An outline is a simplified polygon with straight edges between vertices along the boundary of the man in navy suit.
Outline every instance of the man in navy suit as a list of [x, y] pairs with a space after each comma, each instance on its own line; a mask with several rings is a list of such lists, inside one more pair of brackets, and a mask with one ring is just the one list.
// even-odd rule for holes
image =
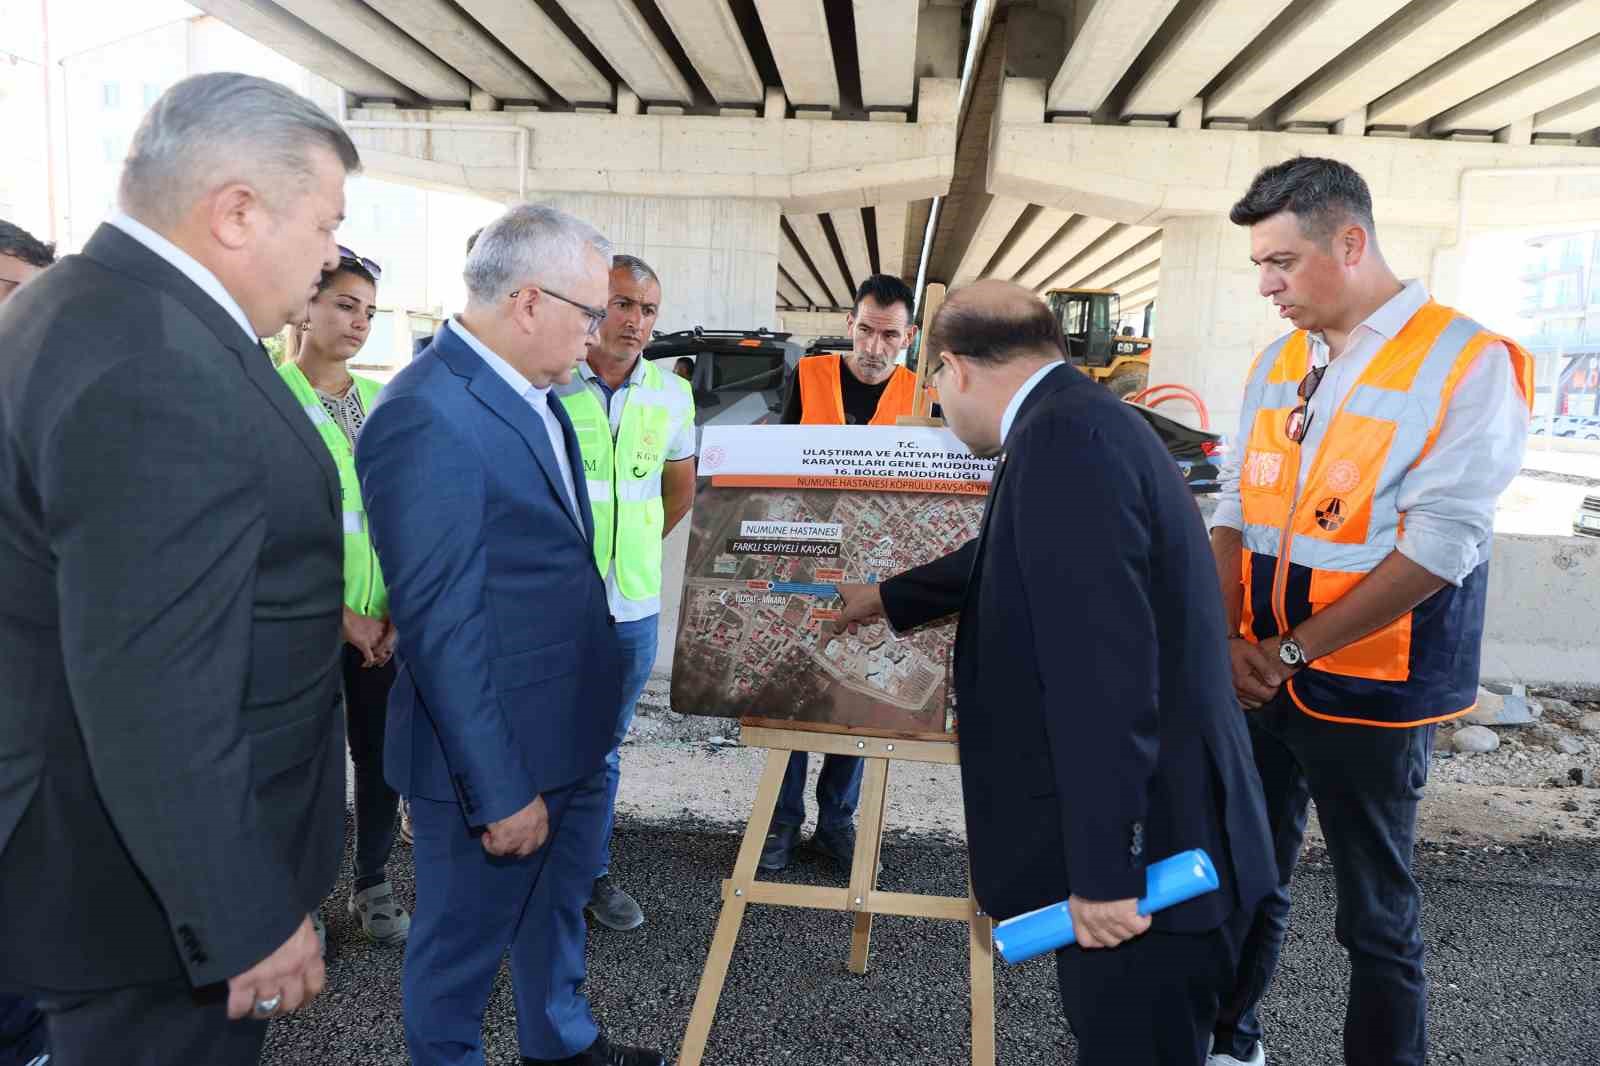
[[[1067, 365], [1060, 328], [1043, 302], [1010, 282], [981, 282], [954, 292], [936, 317], [927, 349], [948, 425], [976, 455], [999, 456], [980, 536], [954, 553], [875, 586], [843, 586], [845, 626], [884, 616], [898, 633], [959, 611], [955, 679], [964, 802], [974, 890], [985, 911], [999, 920], [1068, 899], [1079, 943], [1057, 953], [1060, 994], [1079, 1046], [1079, 1066], [1200, 1066], [1252, 912], [1276, 881], [1265, 812], [1242, 713], [1233, 693], [1220, 595], [1204, 524], [1175, 465], [1147, 424], [1106, 390]], [[1136, 913], [1148, 863], [1191, 848], [1205, 848], [1218, 868], [1220, 890], [1147, 918]]]
[[611, 1044], [600, 1031], [581, 989], [585, 974], [583, 907], [589, 896], [606, 817], [605, 761], [619, 698], [620, 657], [603, 585], [593, 564], [589, 504], [576, 435], [550, 386], [566, 383], [605, 314], [611, 246], [592, 227], [553, 208], [521, 204], [486, 228], [465, 264], [468, 306], [386, 389], [358, 438], [357, 461], [375, 547], [388, 582], [401, 663], [390, 701], [385, 762], [389, 783], [410, 798], [416, 872], [416, 907], [403, 980], [406, 1039], [415, 1066], [482, 1066], [482, 1013], [508, 944], [523, 1062], [572, 1066], [662, 1066], [656, 1052]]

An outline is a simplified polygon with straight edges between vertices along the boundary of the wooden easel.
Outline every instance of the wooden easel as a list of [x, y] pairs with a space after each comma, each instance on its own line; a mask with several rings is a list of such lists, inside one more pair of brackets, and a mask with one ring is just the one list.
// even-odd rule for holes
[[[745, 911], [751, 903], [852, 912], [855, 916], [848, 966], [852, 974], [866, 973], [873, 915], [882, 914], [946, 919], [967, 922], [971, 981], [971, 1041], [973, 1066], [993, 1066], [995, 1059], [994, 1024], [994, 985], [991, 923], [970, 893], [963, 898], [880, 891], [875, 887], [885, 816], [889, 762], [898, 759], [915, 762], [957, 764], [958, 750], [952, 741], [904, 740], [772, 728], [745, 723], [741, 727], [741, 744], [768, 749], [765, 766], [731, 877], [722, 883], [722, 906], [681, 1049], [678, 1066], [700, 1066]], [[847, 888], [757, 882], [755, 875], [790, 755], [793, 750], [865, 757], [858, 834]]]
[[920, 347], [916, 375], [916, 384], [912, 414], [896, 418], [896, 424], [904, 426], [941, 427], [945, 424], [942, 419], [930, 417], [931, 405], [926, 386], [929, 369], [928, 330], [946, 295], [946, 286], [939, 283], [932, 283], [926, 286], [922, 306], [923, 316], [919, 341]]

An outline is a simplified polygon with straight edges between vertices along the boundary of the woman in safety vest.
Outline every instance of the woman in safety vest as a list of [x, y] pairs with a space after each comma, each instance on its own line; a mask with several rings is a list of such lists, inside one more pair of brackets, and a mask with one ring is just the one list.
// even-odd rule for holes
[[354, 441], [376, 401], [381, 383], [352, 375], [346, 365], [366, 344], [376, 310], [376, 284], [382, 274], [378, 264], [341, 246], [339, 266], [324, 274], [300, 329], [297, 355], [279, 371], [330, 450], [339, 474], [345, 542], [342, 668], [349, 749], [355, 770], [356, 847], [349, 912], [359, 919], [364, 934], [382, 944], [402, 943], [409, 933], [410, 915], [396, 902], [385, 868], [395, 840], [398, 797], [383, 778], [383, 752], [388, 694], [396, 673], [392, 660], [398, 636], [389, 619], [386, 591], [368, 533], [354, 461]]

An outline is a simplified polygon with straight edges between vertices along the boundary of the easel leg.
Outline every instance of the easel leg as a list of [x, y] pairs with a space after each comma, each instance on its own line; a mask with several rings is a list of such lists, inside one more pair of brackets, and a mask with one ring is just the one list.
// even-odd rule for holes
[[744, 890], [753, 880], [791, 753], [786, 750], [768, 749], [766, 764], [736, 861], [733, 876], [722, 906], [678, 1059], [679, 1066], [700, 1066], [747, 904]]
[[992, 920], [982, 912], [972, 893], [969, 880], [969, 903], [971, 910], [969, 921], [969, 959], [971, 975], [971, 1000], [972, 1026], [971, 1045], [973, 1066], [994, 1066], [996, 1055], [994, 1017], [994, 973], [992, 957]]
[[850, 882], [850, 897], [852, 904], [858, 911], [854, 920], [851, 951], [848, 967], [853, 974], [864, 974], [867, 970], [872, 921], [870, 909], [870, 894], [875, 889], [885, 820], [888, 760], [881, 758], [868, 758], [862, 788], [863, 804], [860, 816]]

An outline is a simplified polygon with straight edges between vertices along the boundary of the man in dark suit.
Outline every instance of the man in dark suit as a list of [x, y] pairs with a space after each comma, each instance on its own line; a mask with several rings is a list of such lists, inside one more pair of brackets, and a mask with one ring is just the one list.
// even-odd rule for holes
[[270, 1018], [297, 1008], [323, 987], [322, 956], [308, 916], [333, 885], [343, 845], [344, 757], [337, 703], [342, 543], [337, 476], [326, 449], [274, 370], [257, 337], [279, 331], [338, 257], [332, 233], [343, 213], [345, 175], [359, 166], [354, 145], [332, 118], [275, 82], [221, 73], [183, 80], [157, 101], [135, 135], [119, 190], [120, 213], [0, 310], [0, 945], [0, 982], [33, 992], [48, 1017], [55, 1063], [254, 1063]]
[[416, 905], [405, 964], [404, 1013], [407, 1044], [415, 1066], [482, 1066], [482, 1013], [508, 944], [523, 1062], [587, 1066], [661, 1066], [659, 1053], [611, 1044], [598, 1028], [584, 994], [586, 905], [607, 826], [606, 762], [621, 697], [621, 656], [602, 580], [594, 564], [589, 503], [576, 433], [550, 386], [567, 383], [606, 313], [610, 246], [593, 228], [555, 209], [525, 203], [485, 228], [465, 266], [469, 305], [386, 389], [357, 442], [357, 462], [375, 546], [391, 593], [391, 617], [400, 634], [399, 673], [391, 693], [386, 746], [386, 777], [410, 801], [416, 872]]
[[[883, 616], [899, 633], [959, 611], [954, 664], [962, 775], [972, 877], [978, 901], [999, 920], [1067, 898], [1079, 943], [1057, 953], [1060, 996], [1079, 1044], [1079, 1066], [1202, 1063], [1221, 994], [1230, 988], [1244, 927], [1275, 878], [1260, 787], [1229, 671], [1220, 598], [1203, 523], [1179, 472], [1148, 425], [1103, 388], [1065, 364], [1060, 329], [1042, 301], [1009, 282], [981, 282], [954, 292], [936, 317], [927, 351], [939, 360], [928, 381], [938, 388], [950, 428], [978, 455], [999, 457], [980, 536], [956, 552], [876, 586], [844, 586], [843, 626]], [[1207, 850], [1219, 872], [1220, 890], [1147, 918], [1137, 914], [1147, 863], [1193, 847]]]

